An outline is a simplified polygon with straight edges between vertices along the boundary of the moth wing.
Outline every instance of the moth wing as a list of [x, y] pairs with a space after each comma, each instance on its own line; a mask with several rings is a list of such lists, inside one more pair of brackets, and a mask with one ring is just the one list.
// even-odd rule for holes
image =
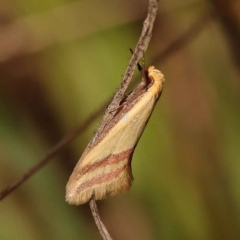
[[83, 157], [84, 158], [80, 159], [73, 172], [70, 178], [66, 188], [67, 191], [66, 196], [66, 201], [72, 204], [80, 205], [90, 200], [93, 194], [96, 200], [100, 200], [105, 198], [108, 196], [112, 196], [127, 191], [131, 187], [131, 183], [133, 179], [131, 168], [131, 163], [132, 155], [134, 150], [134, 146], [131, 148], [124, 151], [119, 152], [117, 146], [120, 145], [116, 142], [114, 147], [114, 139], [120, 138], [114, 134], [119, 135], [117, 132], [110, 132], [107, 137], [103, 140]]
[[156, 92], [148, 91], [134, 106], [133, 108], [124, 115], [110, 131], [104, 136], [102, 140], [80, 159], [73, 172], [66, 187], [66, 201], [71, 204], [79, 205], [89, 201], [93, 194], [96, 200], [100, 200], [106, 198], [107, 196], [119, 194], [129, 189], [133, 178], [131, 168], [131, 159], [136, 145], [143, 131], [155, 105], [157, 100]]

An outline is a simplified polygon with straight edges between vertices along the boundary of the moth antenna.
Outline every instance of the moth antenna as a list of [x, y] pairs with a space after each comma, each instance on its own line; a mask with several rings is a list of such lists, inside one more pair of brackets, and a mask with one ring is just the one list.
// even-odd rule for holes
[[137, 66], [138, 66], [138, 70], [141, 72], [144, 70], [142, 66], [138, 63]]
[[143, 52], [142, 63], [144, 69], [146, 69], [145, 62], [145, 52]]
[[[145, 84], [147, 84], [148, 80], [148, 72], [145, 67], [145, 52], [143, 55], [142, 61], [143, 67], [139, 64], [141, 63], [137, 63], [138, 69], [141, 73], [142, 74], [142, 78], [143, 78]], [[133, 54], [134, 54], [133, 50], [131, 49], [133, 48], [130, 48], [130, 52]]]
[[[138, 70], [142, 73], [144, 68], [138, 63], [137, 62]], [[130, 50], [131, 54], [134, 54], [133, 50], [131, 49], [133, 48], [128, 49]]]
[[133, 54], [134, 53], [132, 49], [132, 48], [129, 48], [130, 51], [133, 56]]
[[145, 63], [145, 53], [143, 53], [143, 56], [141, 60], [142, 60], [142, 66], [144, 67], [141, 67], [141, 71], [143, 78], [146, 84], [148, 81], [148, 71], [146, 70]]

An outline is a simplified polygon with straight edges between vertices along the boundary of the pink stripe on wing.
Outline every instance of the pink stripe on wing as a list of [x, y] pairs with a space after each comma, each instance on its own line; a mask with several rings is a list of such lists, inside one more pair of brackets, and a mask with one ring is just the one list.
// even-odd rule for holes
[[131, 158], [132, 152], [133, 154], [133, 149], [128, 149], [130, 150], [127, 150], [118, 154], [112, 154], [102, 160], [99, 161], [92, 164], [89, 164], [84, 167], [77, 172], [78, 178], [79, 178], [83, 175], [87, 173], [89, 173], [93, 171], [98, 168], [108, 166], [106, 165], [110, 165], [118, 163], [123, 160], [127, 158]]

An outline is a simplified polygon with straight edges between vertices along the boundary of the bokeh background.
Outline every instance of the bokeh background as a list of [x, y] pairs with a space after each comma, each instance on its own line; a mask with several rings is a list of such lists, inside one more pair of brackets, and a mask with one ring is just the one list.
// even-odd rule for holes
[[[153, 37], [145, 56], [146, 65], [154, 65], [164, 73], [166, 80], [163, 94], [137, 147], [133, 159], [133, 172], [135, 180], [131, 190], [127, 193], [98, 202], [100, 215], [114, 239], [152, 240], [221, 239], [240, 239], [240, 80], [240, 1], [161, 0]], [[2, 190], [17, 179], [33, 165], [39, 161], [53, 145], [92, 114], [113, 95], [120, 83], [123, 74], [130, 58], [129, 47], [134, 48], [142, 28], [142, 23], [146, 16], [148, 1], [144, 0], [87, 0], [80, 1], [60, 0], [19, 0], [13, 1], [1, 0], [0, 5], [0, 186]], [[7, 240], [23, 239], [30, 240], [101, 239], [93, 220], [88, 204], [78, 207], [68, 205], [65, 201], [65, 186], [72, 170], [100, 122], [101, 115], [49, 163], [20, 187], [0, 202], [0, 239]], [[140, 74], [136, 71], [134, 79], [140, 80]]]

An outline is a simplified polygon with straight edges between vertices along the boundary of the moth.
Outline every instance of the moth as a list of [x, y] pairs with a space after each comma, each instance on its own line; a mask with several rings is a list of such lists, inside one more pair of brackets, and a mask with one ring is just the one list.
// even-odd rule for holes
[[157, 102], [161, 95], [163, 89], [164, 77], [162, 73], [151, 65], [147, 70], [141, 69], [143, 76], [142, 80], [136, 88], [126, 97], [122, 100], [110, 123], [105, 126], [104, 133], [101, 137], [93, 143], [91, 147], [87, 147], [73, 171], [66, 186], [66, 201], [70, 204], [80, 205], [89, 201], [93, 196], [95, 200], [100, 200], [104, 198], [122, 193], [130, 189], [133, 179], [131, 164], [133, 153], [143, 132]]

